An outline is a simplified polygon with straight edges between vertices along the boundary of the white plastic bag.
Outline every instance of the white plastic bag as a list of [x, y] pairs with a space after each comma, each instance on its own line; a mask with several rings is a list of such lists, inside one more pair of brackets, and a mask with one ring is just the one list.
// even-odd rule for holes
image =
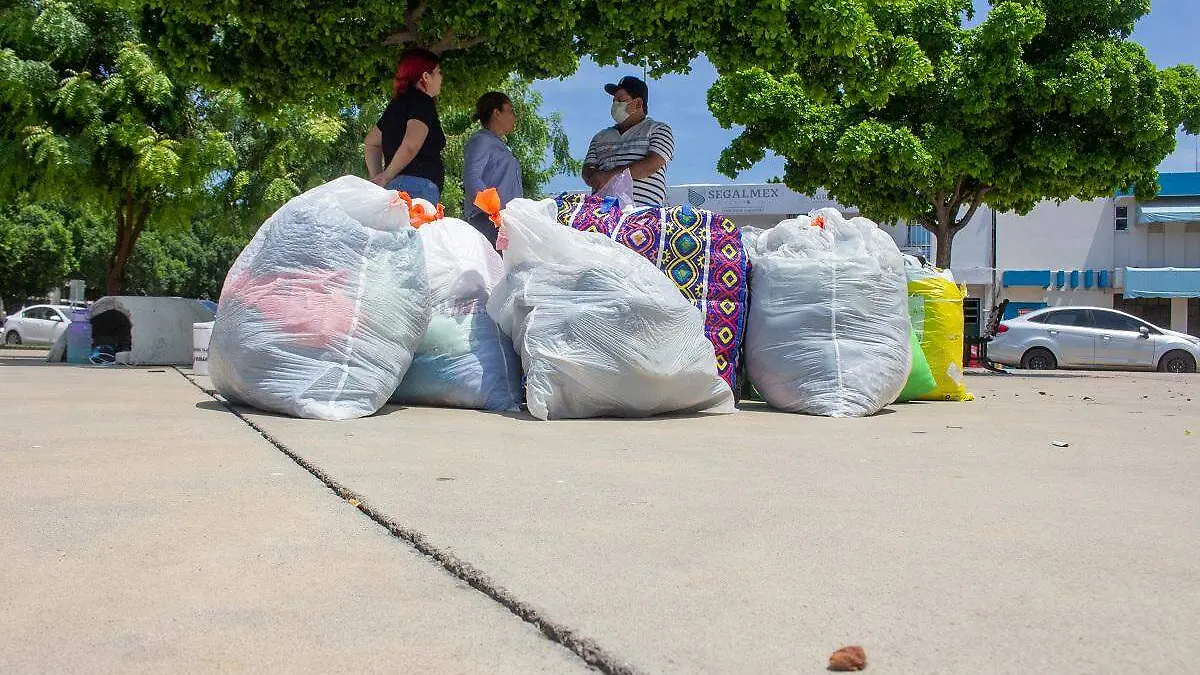
[[898, 397], [910, 369], [911, 349], [905, 273], [900, 252], [890, 237], [867, 219], [845, 220], [835, 209], [822, 209], [811, 216], [788, 220], [760, 234], [755, 241], [745, 355], [749, 377], [756, 389], [770, 405], [785, 411], [837, 417], [871, 416]]
[[624, 169], [607, 182], [595, 195], [602, 197], [611, 197], [617, 200], [619, 208], [623, 210], [636, 206], [632, 195], [633, 191], [633, 180], [629, 169]]
[[491, 292], [504, 276], [503, 262], [486, 238], [467, 222], [450, 217], [424, 224], [419, 230], [423, 246], [432, 307], [432, 318], [409, 369], [390, 400], [399, 403], [504, 411], [518, 411], [520, 400], [520, 364], [510, 340], [487, 314], [486, 305]]
[[395, 199], [395, 194], [357, 177], [345, 176], [295, 197], [273, 214], [241, 253], [226, 277], [210, 344], [210, 373], [217, 391], [232, 401], [298, 417], [337, 420], [371, 415], [384, 405], [399, 383], [428, 324], [430, 314], [427, 281], [420, 239], [408, 220], [407, 205]]
[[607, 416], [640, 417], [673, 412], [733, 412], [733, 398], [729, 386], [717, 373], [713, 345], [705, 336], [702, 315], [654, 265], [635, 252], [602, 235], [558, 225], [555, 200], [535, 201], [519, 199], [511, 201], [500, 215], [511, 241], [504, 260], [508, 275], [491, 296], [487, 311], [512, 338], [521, 356], [526, 378], [526, 397], [529, 411], [540, 420]]

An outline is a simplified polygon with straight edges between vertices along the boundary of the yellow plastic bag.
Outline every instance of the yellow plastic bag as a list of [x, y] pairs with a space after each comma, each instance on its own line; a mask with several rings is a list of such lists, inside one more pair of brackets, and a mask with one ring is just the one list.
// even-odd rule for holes
[[932, 391], [920, 396], [918, 400], [937, 401], [971, 401], [975, 398], [966, 389], [963, 366], [964, 338], [964, 324], [963, 301], [966, 295], [965, 288], [959, 286], [936, 269], [907, 265], [910, 318], [937, 385]]

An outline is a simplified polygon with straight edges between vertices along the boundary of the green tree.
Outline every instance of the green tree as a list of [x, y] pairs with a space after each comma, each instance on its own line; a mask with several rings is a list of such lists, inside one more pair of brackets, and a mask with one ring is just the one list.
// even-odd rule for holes
[[168, 77], [146, 50], [139, 27], [130, 14], [92, 2], [18, 0], [0, 9], [0, 195], [12, 197], [27, 192], [37, 199], [90, 205], [113, 217], [114, 241], [106, 263], [105, 288], [110, 295], [121, 291], [127, 265], [139, 238], [147, 229], [183, 226], [210, 198], [207, 186], [215, 170], [234, 165], [234, 148], [204, 114], [205, 92]]
[[881, 102], [897, 86], [924, 78], [931, 66], [917, 43], [904, 33], [892, 34], [876, 23], [872, 8], [896, 4], [895, 0], [676, 0], [672, 2], [634, 2], [626, 0], [563, 0], [535, 3], [509, 0], [487, 3], [465, 0], [428, 1], [348, 0], [341, 2], [270, 3], [257, 0], [148, 0], [156, 44], [168, 55], [170, 66], [215, 86], [234, 86], [265, 108], [287, 101], [313, 101], [347, 93], [355, 101], [367, 101], [388, 84], [401, 46], [421, 45], [446, 54], [444, 99], [469, 104], [465, 96], [515, 73], [527, 78], [561, 77], [575, 72], [581, 54], [603, 63], [645, 63], [655, 72], [682, 71], [702, 52], [724, 71], [754, 63], [775, 72], [803, 72], [850, 97]]
[[9, 205], [0, 211], [0, 307], [5, 302], [20, 302], [32, 297], [41, 297], [48, 291], [62, 286], [75, 266], [72, 236], [62, 211], [36, 204]]
[[829, 82], [815, 83], [804, 74], [772, 75], [759, 68], [723, 75], [709, 92], [709, 105], [722, 126], [742, 125], [745, 129], [723, 153], [718, 168], [731, 177], [761, 160], [767, 148], [787, 159], [783, 182], [800, 191], [811, 192], [824, 185], [832, 196], [877, 219], [916, 222], [937, 235], [937, 265], [950, 266], [953, 239], [983, 203], [1001, 211], [1029, 212], [1040, 200], [1092, 199], [1112, 195], [1117, 188], [1134, 188], [1139, 199], [1153, 198], [1157, 190], [1156, 168], [1174, 148], [1177, 128], [1200, 132], [1200, 78], [1192, 65], [1157, 70], [1140, 45], [1128, 40], [1136, 21], [1149, 11], [1149, 0], [995, 0], [985, 19], [977, 26], [965, 27], [972, 8], [970, 0], [921, 0], [878, 5], [873, 14], [876, 25], [914, 39], [933, 66], [930, 77], [878, 104], [828, 92]]
[[[229, 233], [224, 213], [217, 211], [200, 215], [185, 229], [146, 231], [129, 263], [124, 293], [137, 295], [176, 296], [217, 300], [227, 271], [248, 241], [250, 234]], [[71, 274], [86, 281], [88, 298], [96, 298], [103, 294], [107, 255], [113, 244], [114, 232], [101, 217], [77, 215], [67, 221], [73, 240], [74, 255], [79, 264]]]

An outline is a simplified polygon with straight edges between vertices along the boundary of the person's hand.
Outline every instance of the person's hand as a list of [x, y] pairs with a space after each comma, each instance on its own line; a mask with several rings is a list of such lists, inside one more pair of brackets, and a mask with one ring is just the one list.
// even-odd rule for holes
[[386, 174], [386, 172], [381, 172], [370, 178], [370, 182], [381, 187], [386, 187], [391, 179]]
[[615, 172], [609, 171], [597, 171], [592, 174], [590, 186], [594, 192], [601, 190], [612, 178], [615, 174]]

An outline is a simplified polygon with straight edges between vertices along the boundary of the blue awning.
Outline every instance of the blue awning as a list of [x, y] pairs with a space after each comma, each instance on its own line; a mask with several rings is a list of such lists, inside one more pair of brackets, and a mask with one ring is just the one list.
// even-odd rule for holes
[[1151, 298], [1200, 297], [1200, 268], [1125, 268], [1124, 298]]
[[1175, 202], [1164, 204], [1152, 202], [1138, 207], [1138, 223], [1142, 224], [1153, 223], [1200, 222], [1200, 201], [1189, 201], [1185, 202]]

